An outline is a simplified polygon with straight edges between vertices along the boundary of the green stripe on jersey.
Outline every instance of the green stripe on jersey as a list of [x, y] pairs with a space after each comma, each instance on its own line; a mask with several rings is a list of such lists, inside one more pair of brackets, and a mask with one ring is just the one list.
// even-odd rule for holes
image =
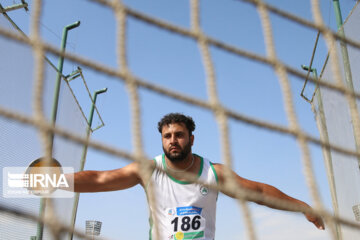
[[[183, 181], [179, 180], [170, 175], [167, 171], [167, 167], [165, 159], [165, 154], [163, 154], [162, 156], [163, 166], [164, 164], [164, 169], [168, 177], [174, 181], [175, 182], [181, 184], [190, 184], [193, 182]], [[201, 163], [199, 171], [197, 177], [198, 179], [201, 175], [203, 170], [203, 159], [202, 157], [195, 154], [194, 154], [195, 156], [200, 157], [201, 161]]]
[[213, 162], [209, 162], [212, 169], [214, 173], [217, 184], [218, 182], [219, 184], [218, 180], [218, 176], [216, 171], [212, 163]]

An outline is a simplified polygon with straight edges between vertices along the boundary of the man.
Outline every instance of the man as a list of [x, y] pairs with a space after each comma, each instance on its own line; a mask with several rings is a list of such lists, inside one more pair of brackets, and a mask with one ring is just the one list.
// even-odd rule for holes
[[[192, 153], [192, 146], [194, 142], [194, 137], [192, 133], [195, 129], [195, 124], [191, 117], [176, 113], [171, 113], [163, 117], [158, 124], [158, 129], [161, 135], [164, 154], [156, 157], [151, 164], [154, 170], [148, 182], [140, 174], [139, 163], [132, 163], [122, 168], [109, 171], [87, 171], [79, 172], [74, 175], [74, 187], [76, 192], [93, 192], [123, 190], [141, 184], [146, 191], [151, 180], [156, 202], [150, 209], [151, 220], [150, 239], [154, 239], [156, 228], [160, 240], [171, 239], [214, 239], [215, 233], [216, 204], [218, 192], [201, 184], [190, 182], [184, 177], [184, 173], [191, 173], [197, 176], [198, 180], [206, 185], [223, 185], [225, 181], [225, 167], [221, 164], [214, 164], [200, 156]], [[272, 197], [293, 203], [305, 208], [310, 209], [308, 205], [283, 193], [273, 186], [245, 179], [232, 172], [234, 178], [239, 187], [256, 192], [265, 196]], [[319, 229], [324, 229], [324, 224], [321, 218], [305, 213], [305, 217]], [[258, 201], [257, 203], [270, 207], [285, 210], [285, 208], [280, 208]], [[231, 197], [236, 197], [231, 193], [224, 193]]]

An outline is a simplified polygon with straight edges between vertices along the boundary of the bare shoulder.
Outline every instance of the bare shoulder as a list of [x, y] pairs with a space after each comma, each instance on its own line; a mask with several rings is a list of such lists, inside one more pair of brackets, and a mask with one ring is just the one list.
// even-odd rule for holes
[[[144, 187], [146, 186], [150, 179], [153, 172], [156, 167], [156, 164], [154, 160], [149, 160], [146, 164], [142, 163], [136, 163], [136, 169], [137, 175], [140, 180], [140, 184]], [[145, 173], [150, 173], [149, 175]]]
[[[228, 167], [223, 164], [217, 163], [213, 163], [213, 166], [217, 174], [220, 181], [221, 182], [223, 182], [225, 178], [228, 173], [232, 174], [232, 177], [236, 177], [235, 178], [238, 182], [244, 184], [242, 183], [249, 182], [254, 182], [240, 176], [235, 172], [231, 169], [227, 168]], [[230, 171], [227, 171], [228, 170]]]
[[219, 180], [221, 182], [223, 181], [223, 177], [224, 165], [219, 163], [212, 163], [213, 166]]
[[217, 163], [212, 163], [214, 162], [211, 163], [215, 169], [216, 170], [220, 170], [220, 172], [223, 167], [223, 164]]

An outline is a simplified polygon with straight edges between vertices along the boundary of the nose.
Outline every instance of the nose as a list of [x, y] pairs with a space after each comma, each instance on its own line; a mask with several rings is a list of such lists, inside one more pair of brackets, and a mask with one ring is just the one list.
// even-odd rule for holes
[[178, 142], [178, 141], [175, 135], [172, 135], [170, 139], [170, 144], [174, 144]]

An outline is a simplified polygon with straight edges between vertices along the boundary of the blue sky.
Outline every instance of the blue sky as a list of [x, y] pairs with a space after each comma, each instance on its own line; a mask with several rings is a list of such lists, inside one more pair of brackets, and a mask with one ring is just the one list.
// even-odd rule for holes
[[[127, 34], [127, 51], [129, 67], [133, 74], [150, 82], [202, 100], [208, 99], [204, 69], [197, 43], [193, 40], [182, 37], [129, 18]], [[231, 151], [235, 171], [241, 176], [273, 185], [292, 196], [311, 203], [311, 198], [305, 182], [299, 149], [295, 140], [291, 137], [230, 120]], [[214, 48], [210, 47], [215, 69], [219, 97], [223, 105], [242, 114], [282, 125], [288, 126], [279, 82], [273, 70], [269, 67]], [[80, 19], [81, 26], [69, 32], [67, 50], [117, 69], [115, 19], [111, 10], [89, 1], [52, 0], [44, 2], [41, 31], [44, 39], [54, 46], [60, 46], [62, 27]], [[102, 235], [114, 239], [145, 239], [148, 234], [148, 212], [145, 195], [140, 185], [131, 189], [119, 192], [88, 194], [81, 194], [77, 223], [77, 227], [84, 228], [85, 220], [93, 219], [103, 222]], [[176, 101], [141, 88], [140, 91], [142, 118], [143, 148], [149, 159], [162, 153], [160, 136], [156, 128], [158, 120], [167, 112], [182, 112], [193, 117], [196, 123], [194, 152], [216, 162], [222, 162], [218, 128], [213, 115], [210, 111]], [[212, 0], [202, 0], [201, 5], [201, 23], [204, 32], [212, 37], [237, 47], [266, 56], [263, 34], [259, 17], [254, 6], [233, 0], [218, 1]], [[107, 86], [108, 92], [98, 97], [97, 105], [106, 126], [94, 132], [91, 138], [121, 149], [132, 151], [129, 97], [123, 82], [83, 67], [85, 77], [92, 92]], [[329, 239], [327, 231], [320, 232], [300, 215], [285, 213], [250, 204], [253, 214], [259, 239], [289, 239], [288, 234], [298, 235], [303, 239]], [[275, 43], [278, 57], [290, 66], [300, 69], [300, 65], [309, 63], [317, 32], [271, 15]], [[132, 8], [185, 28], [190, 28], [189, 1], [181, 0], [126, 0], [125, 4]], [[245, 232], [240, 209], [235, 201], [220, 194], [217, 211], [217, 239], [244, 239]], [[300, 97], [303, 81], [289, 75], [297, 116], [301, 126], [307, 133], [318, 136], [315, 120], [310, 105]], [[322, 198], [326, 207], [331, 209], [331, 201], [321, 151], [317, 146], [310, 145], [313, 163]], [[93, 170], [104, 170], [122, 167], [130, 162], [90, 149], [85, 168]], [[268, 3], [307, 19], [312, 20], [310, 1], [267, 0]], [[324, 21], [335, 30], [335, 20], [331, 0], [321, 0], [321, 7]], [[9, 14], [25, 32], [29, 32], [29, 14], [19, 10]], [[327, 53], [322, 39], [313, 65], [320, 69]], [[356, 1], [342, 0], [341, 4], [343, 17], [347, 16]], [[77, 95], [86, 113], [91, 105], [80, 90]], [[77, 65], [67, 61], [64, 68], [65, 75], [76, 69]], [[14, 1], [6, 0], [3, 5], [9, 5]], [[57, 59], [50, 56], [54, 63]], [[97, 117], [94, 124], [99, 123]]]

